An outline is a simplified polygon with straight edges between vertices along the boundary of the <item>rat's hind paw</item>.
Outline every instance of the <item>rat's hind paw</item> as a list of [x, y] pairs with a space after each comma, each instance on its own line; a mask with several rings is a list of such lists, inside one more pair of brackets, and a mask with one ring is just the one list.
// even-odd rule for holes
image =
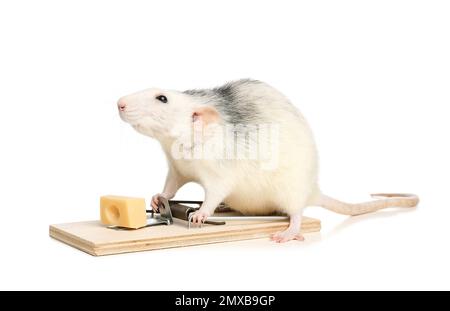
[[278, 232], [274, 234], [271, 236], [271, 240], [276, 242], [278, 243], [282, 243], [287, 242], [293, 240], [304, 241], [304, 237], [298, 232], [293, 230], [286, 229], [288, 230]]

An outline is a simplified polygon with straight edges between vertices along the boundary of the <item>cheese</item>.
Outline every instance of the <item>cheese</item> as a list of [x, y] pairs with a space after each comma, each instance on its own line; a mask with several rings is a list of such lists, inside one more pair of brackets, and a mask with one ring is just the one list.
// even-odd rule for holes
[[146, 209], [145, 199], [143, 198], [124, 197], [120, 196], [107, 195], [100, 198], [100, 214], [101, 222], [106, 225], [114, 225], [122, 227], [132, 228], [136, 229], [144, 226], [147, 224]]

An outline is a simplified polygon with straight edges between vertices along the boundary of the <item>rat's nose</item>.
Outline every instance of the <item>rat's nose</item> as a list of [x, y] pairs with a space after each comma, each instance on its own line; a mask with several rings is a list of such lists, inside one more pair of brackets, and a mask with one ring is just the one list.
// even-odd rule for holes
[[119, 100], [117, 104], [118, 105], [118, 109], [121, 111], [125, 111], [126, 107], [126, 103], [122, 100]]

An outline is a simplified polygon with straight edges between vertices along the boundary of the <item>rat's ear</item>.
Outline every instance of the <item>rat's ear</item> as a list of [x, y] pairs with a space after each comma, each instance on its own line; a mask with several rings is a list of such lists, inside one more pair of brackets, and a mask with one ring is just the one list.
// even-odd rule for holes
[[220, 117], [219, 113], [214, 107], [210, 106], [203, 106], [198, 108], [193, 112], [192, 117], [192, 121], [194, 122], [201, 121], [203, 125], [208, 125], [212, 123], [217, 123], [220, 121]]

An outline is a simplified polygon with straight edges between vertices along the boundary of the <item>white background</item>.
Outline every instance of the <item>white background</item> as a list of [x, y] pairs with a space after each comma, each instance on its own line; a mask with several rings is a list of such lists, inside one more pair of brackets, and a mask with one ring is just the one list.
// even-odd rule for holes
[[[163, 1], [2, 1], [0, 5], [0, 133], [1, 137], [0, 174], [1, 211], [0, 240], [0, 289], [91, 289], [202, 290], [245, 289], [249, 290], [340, 289], [450, 289], [449, 221], [450, 213], [448, 190], [450, 75], [450, 7], [448, 1]], [[392, 210], [351, 219], [317, 208], [309, 208], [305, 214], [321, 218], [323, 227], [321, 234], [307, 235], [305, 243], [295, 242], [279, 245], [265, 239], [95, 258], [48, 238], [48, 224], [98, 219], [98, 196], [108, 193], [147, 197], [161, 190], [166, 172], [165, 160], [158, 143], [137, 133], [119, 118], [115, 102], [120, 96], [152, 86], [175, 89], [211, 87], [245, 76], [266, 81], [285, 93], [306, 116], [315, 132], [321, 159], [321, 186], [326, 193], [348, 201], [365, 200], [370, 192], [415, 192], [423, 199], [416, 210]], [[200, 186], [189, 184], [179, 192], [178, 198], [203, 199]], [[180, 262], [191, 262], [192, 272], [184, 274], [166, 268], [180, 266]]]

